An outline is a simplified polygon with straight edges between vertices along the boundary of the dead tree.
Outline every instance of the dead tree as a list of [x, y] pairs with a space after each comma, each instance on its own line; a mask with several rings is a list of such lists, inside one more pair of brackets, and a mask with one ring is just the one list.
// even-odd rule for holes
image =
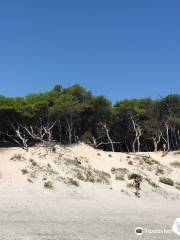
[[12, 123], [11, 125], [16, 135], [15, 136], [8, 134], [10, 133], [5, 134], [15, 142], [20, 145], [23, 145], [23, 148], [27, 150], [28, 148], [28, 143], [27, 145], [28, 139], [27, 140], [26, 136], [21, 129], [21, 127], [19, 126], [16, 128]]
[[162, 135], [162, 131], [158, 130], [160, 131], [157, 131], [156, 136], [153, 137], [154, 150], [155, 152], [158, 151], [158, 144], [160, 143]]
[[[106, 143], [101, 143], [101, 145], [104, 144], [110, 144], [111, 145], [111, 149], [113, 153], [114, 151], [114, 143], [111, 138], [110, 135], [109, 131], [111, 130], [108, 128], [106, 123], [102, 123], [102, 121], [100, 124], [103, 128], [105, 131], [107, 138], [108, 142]], [[99, 145], [100, 147], [100, 144]]]
[[72, 140], [73, 126], [72, 116], [71, 116], [69, 121], [66, 117], [65, 121], [66, 120], [67, 127], [67, 131], [69, 142], [69, 144], [72, 144]]
[[132, 144], [132, 149], [135, 154], [136, 150], [136, 143], [137, 145], [137, 152], [140, 152], [140, 138], [142, 134], [142, 131], [139, 125], [134, 121], [133, 117], [131, 117], [132, 122], [134, 131], [135, 133], [135, 137]]
[[169, 131], [169, 127], [168, 122], [165, 122], [166, 132], [167, 146], [167, 152], [169, 152], [170, 148], [170, 144]]
[[37, 141], [41, 143], [42, 143], [43, 146], [51, 146], [52, 144], [52, 130], [56, 122], [56, 120], [54, 123], [49, 126], [49, 123], [47, 126], [43, 126], [42, 123], [40, 127], [36, 129], [36, 132], [31, 125], [29, 128], [26, 126], [23, 127], [25, 130], [33, 140]]
[[165, 137], [162, 133], [162, 138], [164, 141], [166, 146], [164, 147], [167, 149], [163, 150], [167, 153], [168, 153], [170, 149], [170, 145], [169, 130], [169, 126], [167, 120], [164, 124], [165, 128]]

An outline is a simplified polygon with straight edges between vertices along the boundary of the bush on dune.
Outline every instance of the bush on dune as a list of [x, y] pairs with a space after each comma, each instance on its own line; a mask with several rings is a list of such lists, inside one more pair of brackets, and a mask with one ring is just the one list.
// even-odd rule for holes
[[171, 165], [171, 166], [176, 168], [180, 168], [180, 162], [176, 161], [173, 162], [169, 164]]
[[159, 182], [160, 182], [164, 184], [172, 186], [174, 185], [174, 182], [171, 178], [161, 177], [159, 178]]

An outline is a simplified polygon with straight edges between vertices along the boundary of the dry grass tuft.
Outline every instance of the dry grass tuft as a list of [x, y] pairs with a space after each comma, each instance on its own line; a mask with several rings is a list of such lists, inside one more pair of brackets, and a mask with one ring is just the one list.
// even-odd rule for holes
[[53, 189], [53, 183], [50, 181], [48, 181], [44, 183], [44, 187], [49, 189]]
[[126, 186], [129, 188], [134, 188], [134, 184], [130, 182], [128, 182]]
[[150, 157], [144, 156], [142, 157], [144, 158], [142, 158], [145, 163], [149, 165], [160, 164], [155, 160]]
[[78, 187], [79, 186], [79, 182], [76, 180], [72, 178], [67, 178], [66, 180], [65, 178], [65, 183], [69, 185], [72, 185]]
[[171, 165], [171, 166], [176, 168], [180, 168], [180, 162], [176, 161], [173, 162], [169, 164]]
[[34, 167], [39, 166], [37, 162], [33, 159], [28, 160], [30, 161], [32, 166]]
[[13, 155], [10, 159], [10, 160], [15, 161], [25, 161], [26, 159], [21, 155], [23, 154], [17, 154]]
[[23, 175], [28, 174], [30, 172], [26, 169], [22, 169], [21, 171]]
[[125, 179], [124, 180], [124, 175], [122, 175], [116, 174], [115, 176], [115, 180], [124, 181]]
[[163, 175], [164, 174], [164, 170], [162, 168], [158, 167], [156, 170], [155, 174], [158, 175]]
[[148, 183], [150, 185], [154, 188], [159, 188], [159, 186], [154, 182], [150, 179], [149, 178], [145, 178], [145, 179]]
[[133, 163], [130, 159], [130, 161], [128, 161], [128, 165], [133, 165]]

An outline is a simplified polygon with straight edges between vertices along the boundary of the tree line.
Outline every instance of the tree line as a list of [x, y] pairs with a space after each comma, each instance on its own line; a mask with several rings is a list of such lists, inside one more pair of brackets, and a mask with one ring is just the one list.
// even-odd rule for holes
[[176, 94], [167, 96], [156, 100], [149, 98], [124, 100], [113, 104], [105, 96], [95, 96], [78, 84], [64, 89], [61, 85], [56, 85], [51, 91], [37, 94], [30, 94], [24, 97], [17, 97], [13, 98], [0, 96], [0, 142], [1, 146], [7, 146], [18, 145], [27, 148], [37, 143], [50, 147], [57, 143], [62, 144], [70, 144], [82, 141], [95, 147], [110, 151], [134, 152], [145, 151], [157, 151], [166, 146], [166, 151], [175, 150], [180, 149], [180, 95]]

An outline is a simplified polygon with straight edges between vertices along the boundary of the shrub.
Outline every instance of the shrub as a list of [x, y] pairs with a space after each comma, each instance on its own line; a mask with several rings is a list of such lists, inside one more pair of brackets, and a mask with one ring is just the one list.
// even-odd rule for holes
[[38, 166], [38, 164], [34, 159], [30, 159], [30, 161], [33, 167], [34, 165], [34, 167], [37, 166]]
[[52, 148], [52, 152], [55, 153], [56, 153], [56, 147], [54, 145]]
[[128, 182], [126, 186], [129, 188], [133, 188], [134, 186], [134, 184], [129, 182], [129, 184]]
[[50, 189], [54, 188], [53, 187], [53, 183], [50, 181], [48, 181], [44, 183], [44, 187]]
[[149, 178], [145, 178], [145, 179], [148, 183], [150, 185], [155, 188], [159, 188], [159, 186], [154, 182], [150, 179]]
[[114, 167], [111, 168], [111, 173], [115, 173], [116, 172], [116, 168]]
[[113, 167], [111, 170], [112, 175], [113, 174], [118, 173], [125, 174], [123, 175], [128, 174], [129, 170], [125, 168], [117, 168]]
[[138, 174], [134, 173], [132, 173], [128, 175], [128, 178], [129, 180], [134, 179], [137, 177], [142, 178], [142, 176]]
[[29, 173], [27, 169], [22, 169], [21, 171], [23, 175], [28, 174]]
[[178, 184], [174, 187], [176, 187], [176, 189], [180, 190], [180, 184]]
[[85, 177], [84, 181], [89, 182], [95, 183], [93, 182], [95, 182], [103, 184], [110, 184], [110, 180], [111, 176], [110, 174], [103, 171], [96, 170], [96, 169], [89, 168], [85, 170], [84, 175], [85, 173], [84, 177]]
[[130, 165], [133, 165], [133, 162], [132, 161], [128, 161], [129, 166]]
[[85, 177], [83, 173], [84, 172], [82, 172], [78, 169], [76, 169], [75, 173], [75, 177], [80, 180], [83, 181], [85, 181]]
[[173, 186], [174, 185], [174, 181], [172, 179], [164, 177], [160, 177], [159, 179], [159, 183], [160, 182], [167, 185]]
[[151, 158], [152, 157], [143, 156], [143, 159], [145, 163], [151, 165], [157, 164], [159, 163]]
[[10, 160], [17, 161], [23, 161], [26, 159], [20, 154], [17, 154], [13, 155], [10, 159]]
[[115, 178], [115, 180], [120, 180], [121, 181], [125, 180], [124, 177], [124, 175], [116, 175]]
[[154, 174], [159, 175], [164, 174], [164, 170], [161, 168], [157, 168], [156, 173]]
[[110, 174], [103, 171], [94, 170], [96, 179], [98, 180], [95, 180], [99, 183], [106, 184], [110, 184], [110, 180], [111, 176]]
[[33, 183], [33, 181], [29, 178], [26, 180], [31, 183]]
[[97, 153], [97, 156], [101, 156], [101, 154], [99, 153]]
[[78, 181], [73, 179], [74, 178], [67, 178], [66, 183], [70, 185], [74, 185], [74, 186], [78, 187], [79, 185]]
[[85, 181], [94, 183], [95, 182], [95, 178], [92, 170], [91, 169], [87, 169], [85, 179]]
[[176, 168], [180, 168], [180, 162], [176, 161], [175, 161], [170, 164], [170, 165]]
[[112, 155], [110, 154], [107, 156], [112, 157]]

